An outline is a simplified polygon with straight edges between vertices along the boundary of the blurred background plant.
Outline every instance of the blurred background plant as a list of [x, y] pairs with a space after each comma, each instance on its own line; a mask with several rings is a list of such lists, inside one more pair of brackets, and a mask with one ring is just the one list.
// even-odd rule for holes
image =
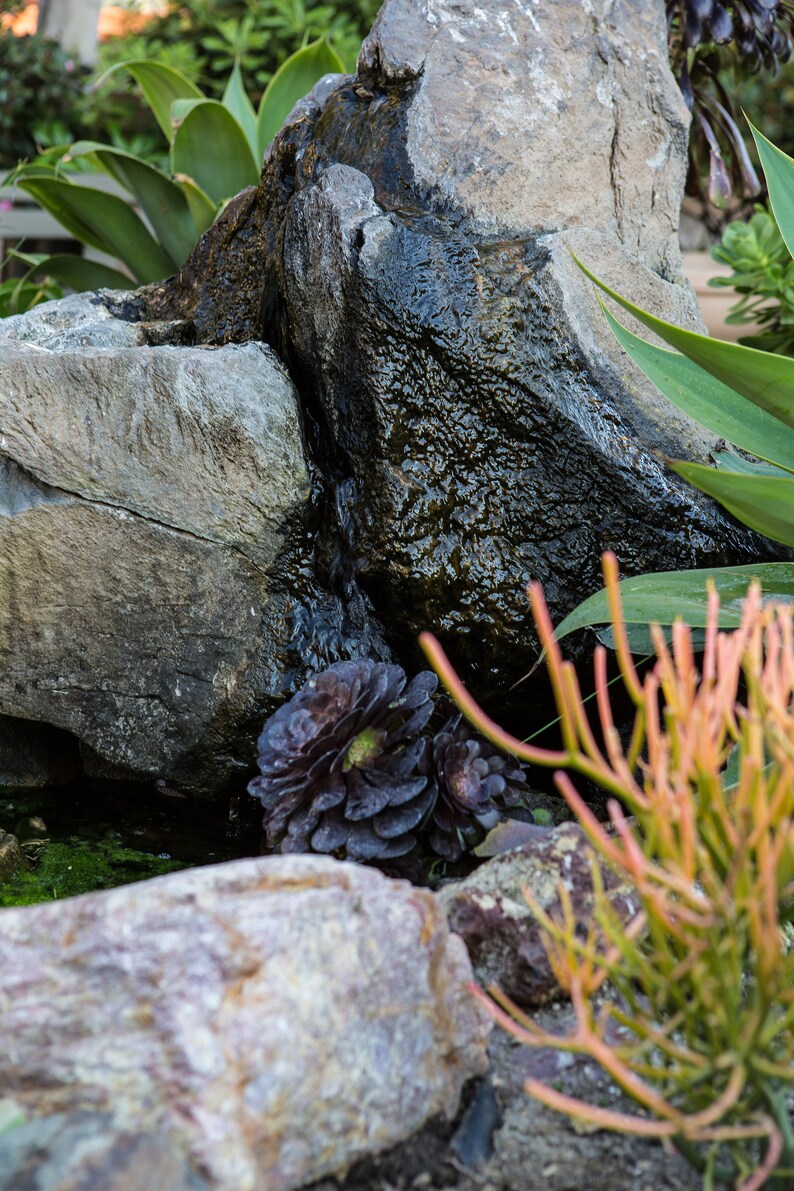
[[[702, 1173], [704, 1189], [721, 1182], [743, 1191], [769, 1186], [791, 1187], [794, 1176], [794, 1137], [787, 1100], [794, 1077], [794, 950], [791, 929], [794, 895], [794, 614], [791, 605], [763, 606], [758, 582], [746, 594], [739, 626], [733, 634], [718, 633], [718, 596], [711, 589], [702, 670], [696, 669], [690, 628], [678, 620], [669, 647], [659, 626], [653, 629], [654, 664], [640, 679], [628, 647], [614, 555], [604, 555], [604, 576], [622, 683], [636, 713], [627, 745], [612, 720], [605, 648], [597, 647], [594, 662], [598, 726], [590, 727], [574, 665], [563, 660], [540, 588], [531, 585], [532, 608], [560, 714], [562, 747], [554, 752], [532, 747], [497, 728], [462, 687], [437, 642], [424, 634], [424, 652], [474, 729], [525, 762], [556, 768], [555, 783], [592, 843], [593, 919], [577, 921], [564, 881], [560, 881], [561, 918], [550, 918], [527, 889], [527, 902], [543, 929], [545, 946], [558, 983], [571, 999], [577, 1021], [572, 1034], [548, 1033], [494, 989], [480, 997], [509, 1032], [526, 1045], [570, 1051], [594, 1060], [642, 1110], [637, 1115], [579, 1101], [533, 1078], [525, 1089], [548, 1106], [596, 1127], [670, 1140]], [[608, 826], [598, 820], [568, 777], [567, 768], [594, 782], [610, 795]], [[603, 887], [605, 867], [618, 874], [630, 912], [622, 916]]]
[[690, 167], [686, 190], [691, 194], [706, 198], [713, 206], [724, 207], [735, 191], [747, 198], [756, 197], [762, 190], [742, 133], [737, 123], [738, 93], [742, 81], [757, 75], [774, 76], [791, 57], [794, 6], [791, 0], [692, 0], [666, 0], [670, 62], [684, 98], [694, 117], [690, 137]]
[[711, 249], [712, 258], [731, 267], [731, 276], [711, 278], [710, 286], [734, 289], [741, 298], [731, 309], [726, 321], [733, 325], [758, 324], [762, 329], [760, 333], [744, 336], [738, 341], [744, 345], [788, 356], [794, 356], [794, 262], [772, 214], [763, 205], [756, 205], [753, 216], [747, 221], [732, 221], [724, 230], [720, 243]]

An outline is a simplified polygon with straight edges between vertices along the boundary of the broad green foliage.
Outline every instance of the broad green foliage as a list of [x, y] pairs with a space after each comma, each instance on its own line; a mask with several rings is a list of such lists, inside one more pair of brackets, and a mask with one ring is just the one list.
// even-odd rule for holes
[[[673, 470], [713, 497], [748, 526], [788, 546], [794, 545], [794, 359], [746, 346], [718, 341], [677, 327], [646, 312], [612, 290], [579, 262], [584, 272], [607, 295], [676, 350], [670, 351], [652, 346], [626, 328], [609, 311], [605, 314], [623, 349], [671, 402], [713, 433], [763, 462], [752, 463], [730, 450], [715, 454], [716, 468], [683, 461], [670, 463]], [[794, 567], [790, 564], [760, 564], [753, 567], [681, 572], [630, 580], [629, 619], [668, 624], [681, 614], [693, 625], [704, 625], [706, 576], [724, 599], [721, 624], [729, 626], [729, 610], [753, 576], [760, 581], [765, 597], [791, 600], [794, 593]], [[794, 249], [794, 161], [752, 129], [767, 181], [772, 209], [789, 255]], [[586, 625], [603, 624], [609, 619], [604, 594], [598, 593], [579, 607], [557, 627], [557, 638]]]
[[[42, 159], [20, 166], [8, 179], [26, 191], [74, 237], [122, 262], [128, 273], [104, 267], [100, 278], [95, 263], [60, 256], [41, 259], [35, 271], [78, 291], [102, 286], [121, 288], [157, 281], [177, 271], [204, 231], [213, 223], [229, 199], [247, 186], [257, 184], [264, 150], [292, 108], [323, 74], [343, 70], [343, 64], [324, 37], [293, 54], [276, 72], [256, 112], [247, 96], [239, 65], [234, 66], [221, 101], [207, 98], [183, 73], [161, 63], [135, 59], [112, 69], [127, 71], [137, 82], [170, 147], [168, 172], [126, 149], [91, 141], [79, 141], [54, 163]], [[88, 172], [106, 174], [129, 195], [129, 200], [80, 183]]]
[[732, 267], [732, 276], [713, 278], [709, 283], [712, 287], [733, 289], [742, 297], [731, 309], [727, 322], [736, 325], [756, 323], [762, 328], [761, 333], [743, 337], [739, 343], [790, 356], [794, 354], [794, 263], [773, 217], [761, 206], [756, 206], [755, 212], [749, 221], [732, 221], [724, 231], [721, 242], [710, 251], [713, 259]]
[[[529, 763], [556, 769], [555, 782], [592, 846], [593, 916], [584, 922], [560, 881], [560, 914], [548, 914], [528, 889], [524, 891], [559, 986], [570, 996], [576, 1023], [568, 1035], [548, 1031], [494, 989], [477, 995], [506, 1029], [527, 1046], [570, 1051], [595, 1061], [640, 1109], [638, 1114], [576, 1099], [534, 1077], [525, 1090], [548, 1106], [597, 1127], [671, 1141], [702, 1174], [704, 1191], [719, 1183], [741, 1191], [791, 1187], [794, 1176], [794, 1137], [787, 1099], [794, 1083], [794, 949], [791, 945], [794, 910], [794, 608], [763, 603], [757, 583], [745, 592], [740, 623], [731, 634], [718, 633], [718, 596], [710, 593], [702, 669], [698, 673], [690, 628], [677, 622], [669, 646], [658, 626], [653, 629], [653, 664], [640, 676], [628, 651], [614, 555], [604, 555], [604, 572], [620, 675], [635, 715], [630, 739], [619, 732], [611, 709], [605, 649], [598, 646], [594, 660], [597, 724], [590, 725], [575, 668], [562, 657], [539, 585], [531, 585], [531, 604], [560, 718], [562, 748], [554, 752], [519, 741], [490, 721], [461, 684], [436, 640], [424, 633], [421, 645], [461, 710], [492, 743]], [[564, 770], [583, 776], [609, 794], [609, 824], [600, 822]], [[616, 901], [604, 876], [610, 869], [627, 893]]]

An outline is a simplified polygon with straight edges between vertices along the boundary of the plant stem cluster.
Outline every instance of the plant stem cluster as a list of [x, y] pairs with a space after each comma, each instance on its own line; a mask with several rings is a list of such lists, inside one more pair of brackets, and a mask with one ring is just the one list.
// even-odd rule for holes
[[[763, 606], [758, 583], [749, 588], [740, 628], [730, 634], [718, 632], [718, 598], [710, 591], [704, 654], [697, 667], [689, 627], [676, 622], [670, 646], [658, 626], [652, 629], [656, 663], [640, 678], [630, 655], [620, 601], [616, 559], [603, 556], [621, 677], [635, 710], [632, 738], [624, 749], [611, 712], [604, 647], [595, 651], [597, 730], [587, 720], [574, 667], [561, 656], [540, 588], [531, 587], [533, 615], [544, 647], [561, 721], [563, 747], [556, 752], [537, 749], [507, 735], [485, 716], [461, 686], [433, 638], [425, 639], [426, 652], [458, 703], [482, 733], [528, 762], [559, 767], [555, 782], [591, 841], [595, 911], [590, 924], [577, 923], [564, 887], [560, 889], [562, 916], [552, 921], [527, 890], [527, 899], [543, 930], [550, 961], [575, 1010], [577, 1027], [568, 1037], [547, 1033], [496, 991], [486, 1000], [498, 1020], [523, 1043], [583, 1053], [597, 1062], [647, 1115], [619, 1112], [578, 1101], [533, 1079], [526, 1089], [549, 1106], [602, 1127], [673, 1141], [703, 1172], [705, 1187], [722, 1178], [746, 1191], [794, 1180], [794, 1136], [783, 1094], [794, 1079], [794, 955], [786, 940], [794, 899], [794, 608], [782, 605]], [[603, 889], [602, 865], [613, 869], [634, 891], [638, 909], [628, 922], [620, 920]], [[609, 825], [598, 822], [564, 770], [572, 770], [596, 782], [609, 793]], [[593, 998], [606, 987], [610, 990], [597, 1009]]]

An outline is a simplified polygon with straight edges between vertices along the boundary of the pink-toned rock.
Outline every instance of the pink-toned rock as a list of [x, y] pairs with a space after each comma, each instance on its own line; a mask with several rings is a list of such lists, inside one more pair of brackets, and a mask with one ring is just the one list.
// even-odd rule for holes
[[4, 1043], [0, 1056], [0, 1086], [35, 1116], [84, 1108], [112, 1111], [122, 1128], [156, 1130], [181, 1147], [213, 1187], [225, 1191], [288, 1191], [409, 1136], [431, 1113], [455, 1111], [462, 1082], [484, 1069], [489, 1023], [466, 989], [472, 971], [462, 942], [450, 932], [433, 895], [364, 867], [304, 856], [245, 860], [69, 900], [0, 913], [0, 990]]

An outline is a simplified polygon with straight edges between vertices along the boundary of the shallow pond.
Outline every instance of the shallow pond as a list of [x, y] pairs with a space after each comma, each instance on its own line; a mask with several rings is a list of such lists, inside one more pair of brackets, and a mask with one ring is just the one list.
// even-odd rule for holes
[[0, 791], [0, 827], [12, 833], [30, 818], [42, 818], [49, 841], [36, 866], [0, 884], [0, 906], [22, 905], [120, 885], [194, 865], [216, 863], [259, 853], [261, 835], [261, 809], [244, 792], [212, 806], [151, 793], [147, 788], [102, 787], [80, 784], [64, 789]]

